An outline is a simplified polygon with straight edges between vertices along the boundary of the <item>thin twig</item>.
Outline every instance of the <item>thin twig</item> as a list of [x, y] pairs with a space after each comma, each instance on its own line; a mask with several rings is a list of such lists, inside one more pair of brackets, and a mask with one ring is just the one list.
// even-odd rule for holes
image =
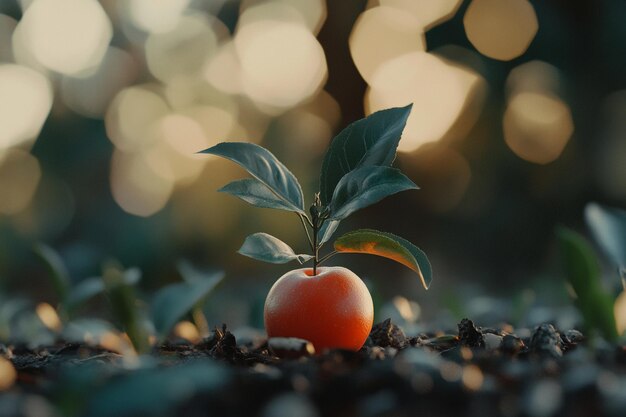
[[313, 232], [314, 233], [313, 240], [314, 255], [313, 264], [313, 275], [316, 276], [317, 274], [317, 270], [319, 255], [319, 248], [317, 239], [318, 231], [318, 223], [317, 219], [314, 219], [314, 223]]
[[[300, 213], [296, 213], [300, 219], [303, 227], [305, 231], [309, 244], [313, 252], [315, 252], [315, 248], [306, 224], [305, 219], [310, 223], [311, 223], [308, 217]], [[312, 223], [311, 226], [312, 228]]]
[[324, 262], [333, 256], [339, 253], [338, 251], [332, 251], [323, 257], [318, 261], [318, 265], [322, 264]]

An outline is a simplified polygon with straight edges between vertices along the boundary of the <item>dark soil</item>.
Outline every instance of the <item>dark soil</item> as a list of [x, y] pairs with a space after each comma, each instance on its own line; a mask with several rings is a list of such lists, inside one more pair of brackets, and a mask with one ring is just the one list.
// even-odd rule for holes
[[[173, 341], [155, 349], [151, 356], [129, 365], [119, 354], [85, 345], [65, 344], [32, 350], [17, 346], [3, 347], [2, 354], [11, 360], [18, 373], [18, 383], [0, 397], [0, 416], [139, 416], [156, 415], [189, 416], [261, 416], [265, 417], [318, 416], [538, 416], [626, 416], [626, 348], [599, 344], [591, 348], [581, 333], [575, 330], [558, 331], [549, 323], [533, 329], [485, 329], [464, 318], [459, 324], [457, 334], [423, 334], [411, 338], [389, 320], [375, 325], [364, 347], [358, 352], [336, 350], [314, 355], [310, 343], [299, 339], [275, 339], [237, 343], [234, 335], [224, 326], [197, 345]], [[36, 402], [38, 412], [32, 414]]]

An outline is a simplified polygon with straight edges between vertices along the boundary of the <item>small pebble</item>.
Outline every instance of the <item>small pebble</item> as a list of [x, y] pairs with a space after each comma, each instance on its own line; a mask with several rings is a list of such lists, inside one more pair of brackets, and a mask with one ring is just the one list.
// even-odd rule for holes
[[484, 339], [485, 347], [488, 349], [493, 350], [498, 349], [501, 345], [503, 341], [503, 337], [492, 333], [486, 333], [488, 334], [484, 334]]
[[500, 350], [507, 353], [512, 354], [517, 354], [522, 351], [525, 347], [524, 342], [519, 338], [515, 336], [511, 335], [507, 335], [503, 337], [502, 342], [500, 346]]
[[312, 343], [304, 339], [298, 338], [291, 338], [276, 337], [268, 339], [268, 346], [270, 351], [277, 356], [283, 358], [296, 359], [305, 356], [311, 356], [315, 354], [315, 349]]
[[375, 325], [370, 333], [369, 340], [373, 345], [383, 347], [392, 347], [398, 349], [403, 349], [410, 343], [403, 331], [398, 326], [391, 322], [391, 319], [387, 319], [383, 322]]
[[458, 325], [458, 329], [460, 341], [463, 345], [471, 347], [485, 347], [485, 342], [483, 333], [477, 328], [471, 320], [464, 318]]
[[561, 339], [559, 334], [551, 324], [546, 324], [538, 326], [532, 336], [530, 343], [530, 347], [531, 351], [540, 355], [550, 356], [557, 358], [563, 355], [560, 343]]
[[568, 330], [568, 331], [561, 335], [561, 337], [565, 343], [570, 344], [577, 344], [584, 340], [584, 336], [580, 331], [572, 329], [573, 330]]

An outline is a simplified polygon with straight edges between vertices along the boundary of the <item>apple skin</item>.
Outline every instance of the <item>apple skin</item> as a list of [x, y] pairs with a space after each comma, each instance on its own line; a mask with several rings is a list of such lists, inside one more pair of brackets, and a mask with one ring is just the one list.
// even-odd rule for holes
[[269, 337], [295, 337], [305, 339], [311, 342], [318, 353], [326, 349], [336, 348], [356, 351], [361, 348], [369, 335], [373, 324], [374, 312], [372, 299], [368, 289], [361, 279], [351, 271], [342, 267], [317, 267], [317, 275], [313, 276], [312, 268], [304, 268], [290, 271], [277, 280], [270, 290], [266, 299], [264, 311], [265, 328]]

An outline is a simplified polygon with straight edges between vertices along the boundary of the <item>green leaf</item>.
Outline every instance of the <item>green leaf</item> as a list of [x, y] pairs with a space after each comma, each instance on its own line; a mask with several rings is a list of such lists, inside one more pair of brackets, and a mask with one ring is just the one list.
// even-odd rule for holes
[[388, 109], [376, 112], [365, 118], [352, 123], [336, 136], [331, 143], [323, 161], [320, 180], [320, 197], [323, 205], [328, 205], [338, 183], [345, 174], [359, 167], [366, 166], [390, 166], [394, 161], [399, 141], [412, 107], [412, 104], [405, 107]]
[[[207, 270], [195, 268], [189, 261], [182, 259], [177, 262], [177, 268], [184, 281], [192, 283], [209, 279], [217, 274], [221, 274], [221, 271], [214, 269]], [[210, 332], [210, 328], [203, 310], [203, 306], [204, 300], [202, 300], [194, 306], [191, 311], [191, 314], [193, 321], [202, 337], [207, 337]]]
[[66, 300], [66, 308], [71, 311], [79, 306], [91, 298], [105, 291], [105, 286], [103, 280], [99, 277], [91, 277], [83, 280], [72, 288]]
[[270, 152], [266, 149], [258, 145], [245, 142], [224, 142], [199, 152], [223, 157], [232, 161], [238, 164], [248, 171], [253, 177], [268, 187], [277, 198], [283, 201], [285, 205], [290, 206], [299, 211], [304, 211], [304, 200], [302, 190], [295, 176]]
[[270, 263], [281, 264], [296, 260], [301, 264], [311, 259], [312, 255], [300, 254], [296, 254], [291, 247], [284, 242], [277, 238], [265, 233], [255, 233], [247, 237], [238, 252], [248, 257]]
[[8, 298], [0, 297], [0, 341], [6, 342], [6, 341], [11, 339], [16, 340], [12, 335], [12, 325], [19, 314], [32, 311], [32, 304], [30, 300], [14, 297]]
[[561, 260], [566, 277], [576, 296], [576, 304], [582, 314], [587, 330], [598, 330], [608, 341], [614, 341], [618, 337], [613, 309], [613, 300], [603, 288], [601, 282], [600, 267], [596, 255], [588, 242], [580, 234], [565, 228], [558, 228], [557, 233], [560, 249]]
[[55, 290], [61, 302], [65, 301], [70, 289], [70, 279], [68, 271], [64, 262], [58, 253], [50, 247], [42, 243], [38, 243], [34, 247], [35, 252], [44, 263], [52, 279]]
[[334, 243], [335, 250], [342, 253], [362, 253], [375, 255], [391, 259], [404, 265], [411, 269], [417, 273], [424, 287], [428, 289], [432, 281], [432, 268], [425, 253], [408, 241], [400, 237], [390, 233], [367, 229], [362, 229], [350, 232], [338, 238]]
[[328, 241], [336, 231], [339, 225], [340, 220], [335, 220], [327, 219], [322, 225], [322, 226], [318, 232], [318, 239], [319, 245], [322, 245]]
[[186, 259], [182, 259], [177, 262], [177, 269], [183, 279], [188, 282], [192, 282], [210, 279], [214, 276], [223, 273], [222, 271], [215, 269], [206, 270], [197, 268], [193, 265]]
[[616, 265], [622, 268], [626, 267], [626, 211], [614, 208], [604, 206], [594, 203], [589, 203], [585, 209], [585, 215], [587, 223], [593, 234], [595, 239], [604, 251]]
[[[101, 277], [91, 277], [83, 280], [70, 289], [70, 291], [66, 300], [66, 307], [69, 312], [77, 308], [82, 304], [101, 293], [103, 293], [105, 289], [105, 283]], [[137, 268], [131, 268], [124, 271], [122, 278], [124, 283], [131, 286], [137, 284], [141, 277], [141, 271]]]
[[137, 282], [140, 276], [139, 270], [135, 268], [127, 271], [123, 270], [120, 266], [110, 261], [104, 266], [102, 279], [105, 285], [106, 293], [110, 302], [113, 314], [126, 332], [135, 350], [141, 354], [146, 353], [150, 350], [150, 345], [147, 331], [142, 320], [142, 315], [137, 305], [137, 299], [134, 290], [133, 284]]
[[221, 188], [218, 192], [224, 192], [235, 196], [252, 205], [257, 207], [277, 209], [300, 213], [307, 215], [304, 211], [285, 200], [276, 196], [267, 186], [257, 179], [251, 178], [234, 181]]
[[85, 337], [88, 333], [94, 340], [99, 340], [104, 335], [108, 333], [115, 333], [116, 331], [115, 327], [109, 322], [101, 319], [87, 318], [80, 318], [82, 319], [73, 320], [69, 322], [64, 326], [62, 335], [65, 340], [76, 342], [85, 342]]
[[346, 174], [339, 182], [336, 187], [330, 204], [330, 219], [335, 220], [340, 220], [345, 218], [356, 211], [375, 203], [389, 196], [402, 191], [419, 188], [413, 182], [398, 170], [390, 167], [372, 166], [359, 168]]
[[178, 321], [189, 312], [200, 302], [205, 299], [216, 286], [224, 277], [224, 272], [218, 272], [208, 276], [204, 279], [193, 280], [169, 285], [158, 291], [152, 301], [151, 310], [151, 317], [157, 333], [158, 340], [164, 340]]

